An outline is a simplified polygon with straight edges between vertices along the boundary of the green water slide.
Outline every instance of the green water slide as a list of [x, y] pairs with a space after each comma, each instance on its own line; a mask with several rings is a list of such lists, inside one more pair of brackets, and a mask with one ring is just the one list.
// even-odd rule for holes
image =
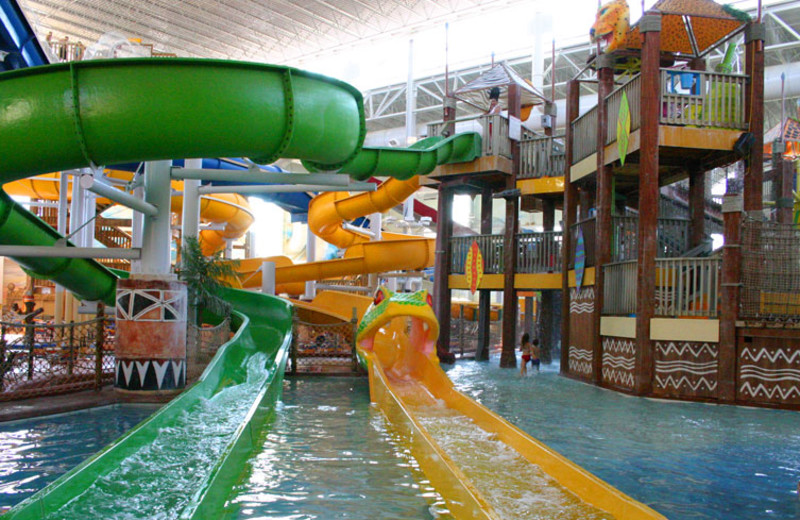
[[[405, 178], [443, 162], [471, 159], [481, 143], [474, 136], [431, 142], [425, 153], [361, 149], [366, 131], [361, 93], [346, 83], [291, 68], [248, 63], [190, 59], [129, 59], [79, 62], [24, 69], [0, 74], [0, 182], [5, 183], [41, 173], [116, 163], [199, 157], [244, 156], [263, 163], [282, 157], [300, 159], [320, 170], [349, 172], [360, 179], [378, 166], [381, 174]], [[197, 383], [127, 435], [12, 509], [4, 518], [216, 518], [246, 459], [259, 447], [258, 436], [279, 395], [291, 332], [291, 306], [283, 300], [255, 293], [230, 290], [224, 296], [234, 305], [236, 334], [219, 352]], [[93, 260], [80, 259], [17, 257], [17, 261], [34, 276], [52, 279], [86, 300], [102, 300], [113, 306], [117, 275]], [[0, 245], [72, 246], [48, 225], [0, 192]]]

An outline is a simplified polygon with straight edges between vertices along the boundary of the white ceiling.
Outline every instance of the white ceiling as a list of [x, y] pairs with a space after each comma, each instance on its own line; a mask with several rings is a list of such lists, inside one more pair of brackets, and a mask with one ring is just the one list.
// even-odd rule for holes
[[366, 42], [403, 35], [448, 21], [477, 16], [483, 11], [524, 3], [534, 4], [530, 0], [220, 0], [19, 0], [20, 4], [41, 37], [51, 31], [56, 38], [69, 37], [70, 41], [80, 41], [87, 45], [96, 41], [105, 33], [116, 32], [153, 44], [158, 51], [174, 53], [181, 57], [197, 57], [242, 60], [283, 64], [318, 58]]

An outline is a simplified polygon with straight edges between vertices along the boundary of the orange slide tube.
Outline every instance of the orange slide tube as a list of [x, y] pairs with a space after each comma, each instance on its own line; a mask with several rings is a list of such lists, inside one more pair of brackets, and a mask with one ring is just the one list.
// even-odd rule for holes
[[384, 182], [373, 192], [366, 192], [351, 196], [348, 192], [326, 192], [315, 197], [309, 204], [308, 225], [313, 233], [326, 241], [346, 250], [343, 258], [295, 265], [285, 256], [251, 259], [240, 261], [238, 271], [241, 284], [245, 288], [261, 287], [261, 273], [259, 269], [264, 261], [276, 262], [276, 293], [303, 294], [305, 281], [398, 270], [419, 270], [433, 265], [435, 240], [399, 234], [383, 233], [381, 241], [371, 241], [367, 235], [343, 228], [343, 222], [374, 213], [382, 213], [400, 204], [419, 188], [419, 177], [406, 180], [390, 179]]
[[[223, 229], [202, 229], [200, 239], [204, 255], [209, 255], [221, 250], [225, 245], [225, 239], [236, 239], [244, 235], [254, 221], [247, 199], [239, 194], [224, 193], [201, 196], [200, 211], [201, 219], [212, 224], [224, 225]], [[49, 173], [5, 184], [4, 188], [8, 194], [46, 200], [59, 200], [60, 173]], [[106, 170], [106, 175], [112, 178], [128, 181], [133, 177], [132, 172], [116, 170]], [[174, 195], [171, 200], [171, 212], [181, 213], [183, 200], [182, 195]], [[172, 181], [172, 189], [181, 193], [183, 189], [183, 181]], [[98, 198], [98, 203], [112, 203], [108, 199]], [[67, 197], [71, 200], [71, 180]]]

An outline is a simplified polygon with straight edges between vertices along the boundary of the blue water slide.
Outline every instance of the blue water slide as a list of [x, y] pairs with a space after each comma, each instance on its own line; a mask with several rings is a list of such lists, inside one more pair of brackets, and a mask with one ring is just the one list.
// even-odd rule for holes
[[0, 51], [6, 53], [0, 62], [0, 71], [12, 70], [32, 66], [44, 65], [49, 63], [47, 56], [16, 0], [0, 0]]

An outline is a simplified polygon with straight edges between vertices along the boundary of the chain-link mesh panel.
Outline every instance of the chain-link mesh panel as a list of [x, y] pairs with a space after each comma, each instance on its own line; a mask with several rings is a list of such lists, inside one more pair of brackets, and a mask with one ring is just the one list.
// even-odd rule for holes
[[29, 324], [10, 322], [0, 322], [0, 401], [4, 401], [70, 392], [92, 388], [98, 389], [103, 385], [113, 383], [115, 366], [114, 348], [115, 323], [113, 318], [103, 317], [88, 321], [63, 325]]
[[357, 367], [354, 347], [355, 335], [355, 324], [350, 322], [344, 322], [329, 324], [315, 324], [295, 319], [294, 330], [293, 349], [286, 369], [292, 373], [349, 373], [355, 371]]
[[748, 217], [744, 221], [742, 227], [742, 283], [740, 317], [793, 322], [800, 321], [800, 231], [791, 225], [753, 219]]

